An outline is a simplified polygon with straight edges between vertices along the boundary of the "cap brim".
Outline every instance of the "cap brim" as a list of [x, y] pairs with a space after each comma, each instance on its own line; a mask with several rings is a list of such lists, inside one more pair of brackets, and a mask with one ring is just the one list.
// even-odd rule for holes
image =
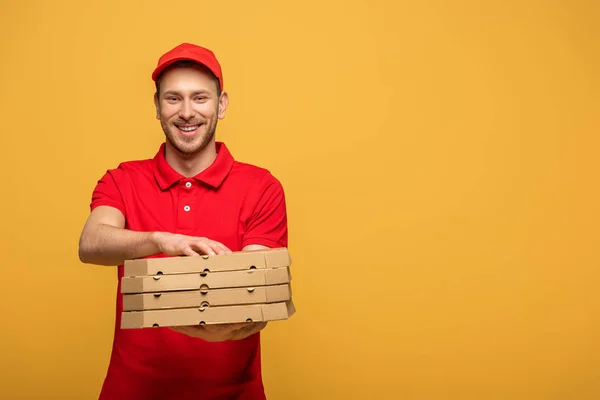
[[216, 75], [214, 71], [207, 65], [193, 58], [189, 57], [178, 57], [169, 60], [156, 67], [152, 74], [152, 80], [155, 81], [162, 72], [171, 65], [176, 62], [181, 61], [192, 61], [198, 64], [202, 65], [207, 68], [214, 74]]

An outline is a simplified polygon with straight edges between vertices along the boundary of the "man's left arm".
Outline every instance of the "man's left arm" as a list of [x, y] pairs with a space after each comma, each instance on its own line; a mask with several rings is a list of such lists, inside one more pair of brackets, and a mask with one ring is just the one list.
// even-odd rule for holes
[[[254, 205], [253, 210], [247, 221], [246, 231], [242, 240], [242, 251], [248, 251], [282, 247], [288, 247], [288, 234], [286, 204], [283, 188], [279, 181], [269, 174], [265, 177], [265, 181], [257, 186], [260, 191], [260, 195]], [[266, 328], [267, 322], [245, 322], [240, 324], [207, 325], [188, 327], [172, 327], [174, 331], [209, 340], [219, 341], [228, 340], [242, 340]], [[232, 330], [232, 325], [240, 327]]]
[[242, 240], [241, 246], [243, 251], [255, 248], [265, 248], [288, 247], [288, 224], [285, 193], [281, 184], [276, 178], [269, 174], [263, 183], [256, 186], [260, 194], [254, 204], [252, 213], [248, 218], [246, 222], [246, 228]]
[[[277, 179], [269, 174], [269, 182], [256, 205], [255, 210], [249, 222], [243, 241], [243, 246], [242, 251], [262, 250], [279, 247], [288, 247], [288, 237], [287, 214], [285, 196], [282, 185]], [[267, 322], [257, 322], [241, 328], [234, 332], [234, 340], [239, 340], [250, 336], [260, 331], [266, 327]]]

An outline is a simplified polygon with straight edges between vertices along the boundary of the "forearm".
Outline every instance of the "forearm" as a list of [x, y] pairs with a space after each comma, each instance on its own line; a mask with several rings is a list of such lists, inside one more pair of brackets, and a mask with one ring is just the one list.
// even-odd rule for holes
[[141, 258], [159, 253], [160, 249], [157, 243], [159, 233], [155, 232], [138, 232], [120, 228], [104, 224], [97, 224], [87, 229], [82, 233], [79, 246], [79, 256], [81, 261], [85, 263], [100, 265], [113, 266], [121, 264], [126, 260]]

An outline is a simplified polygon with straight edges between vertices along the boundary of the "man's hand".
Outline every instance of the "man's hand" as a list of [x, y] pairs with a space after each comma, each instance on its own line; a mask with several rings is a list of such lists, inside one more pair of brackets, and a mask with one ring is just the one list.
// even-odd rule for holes
[[193, 326], [178, 326], [168, 328], [174, 331], [204, 340], [210, 342], [220, 342], [230, 340], [242, 340], [258, 332], [266, 327], [267, 323], [265, 322], [249, 322], [245, 323], [223, 324], [213, 324]]
[[262, 330], [267, 326], [267, 322], [254, 322], [246, 326], [239, 328], [232, 332], [232, 338], [229, 340], [241, 340], [246, 338]]
[[[171, 328], [179, 332], [209, 341], [242, 340], [249, 337], [262, 330], [267, 326], [267, 322], [245, 322], [247, 323], [223, 324], [213, 324], [198, 326], [177, 327]], [[269, 249], [267, 246], [261, 245], [255, 245], [251, 244], [244, 247], [241, 251], [248, 251]]]
[[161, 252], [168, 256], [178, 256], [182, 255], [193, 256], [197, 256], [201, 253], [211, 255], [231, 253], [232, 251], [223, 244], [219, 242], [203, 237], [198, 237], [175, 234], [164, 232], [155, 232], [155, 240], [158, 247]]
[[183, 255], [196, 256], [200, 253], [211, 255], [222, 254], [232, 252], [223, 244], [204, 237], [196, 237], [164, 232], [143, 232], [133, 231], [125, 228], [125, 216], [115, 208], [107, 206], [99, 206], [93, 210], [87, 220], [81, 235], [79, 245], [79, 257], [82, 262], [101, 265], [121, 265], [125, 260], [138, 259], [161, 253], [171, 256], [179, 256]]

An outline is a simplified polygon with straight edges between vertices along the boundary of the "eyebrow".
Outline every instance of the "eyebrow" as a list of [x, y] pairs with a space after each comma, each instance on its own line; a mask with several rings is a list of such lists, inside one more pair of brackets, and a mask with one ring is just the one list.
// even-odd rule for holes
[[[191, 93], [192, 96], [200, 94], [209, 94], [211, 93], [207, 90], [199, 90]], [[163, 95], [167, 95], [174, 94], [178, 95], [182, 94], [178, 91], [174, 90], [168, 90], [163, 93]]]

